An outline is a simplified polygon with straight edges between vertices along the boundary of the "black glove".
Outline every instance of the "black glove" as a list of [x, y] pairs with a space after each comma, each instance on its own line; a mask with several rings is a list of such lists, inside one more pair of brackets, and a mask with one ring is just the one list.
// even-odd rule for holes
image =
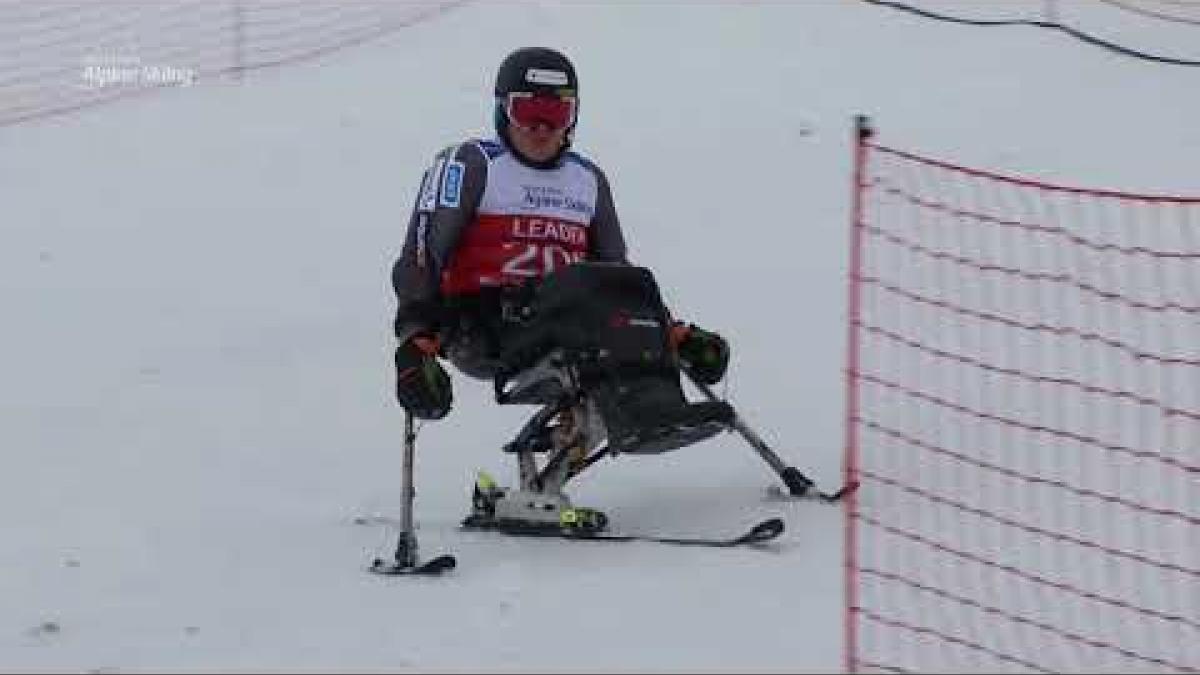
[[395, 356], [397, 372], [397, 398], [400, 404], [416, 418], [434, 420], [443, 418], [451, 409], [453, 398], [451, 381], [449, 375], [437, 359], [438, 346], [437, 339], [425, 334], [418, 334], [407, 340], [397, 348]]
[[711, 385], [720, 381], [726, 372], [730, 356], [730, 349], [728, 344], [720, 335], [700, 328], [692, 324], [676, 323], [672, 329], [672, 341], [676, 344], [679, 357], [689, 372], [701, 383]]

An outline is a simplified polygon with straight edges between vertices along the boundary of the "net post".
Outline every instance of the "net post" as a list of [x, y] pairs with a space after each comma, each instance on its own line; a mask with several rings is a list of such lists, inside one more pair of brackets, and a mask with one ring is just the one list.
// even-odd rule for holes
[[[864, 219], [863, 194], [870, 139], [874, 136], [874, 128], [868, 115], [855, 115], [853, 132], [854, 156], [851, 191], [850, 254], [847, 272], [847, 318], [845, 382], [844, 473], [843, 481], [847, 486], [858, 481], [858, 436], [859, 394], [858, 377], [860, 354], [859, 333], [862, 287], [861, 277]], [[844, 589], [846, 606], [844, 632], [845, 647], [844, 672], [851, 673], [856, 672], [857, 636], [857, 569], [855, 515], [857, 510], [857, 491], [848, 495], [845, 509], [844, 534]]]

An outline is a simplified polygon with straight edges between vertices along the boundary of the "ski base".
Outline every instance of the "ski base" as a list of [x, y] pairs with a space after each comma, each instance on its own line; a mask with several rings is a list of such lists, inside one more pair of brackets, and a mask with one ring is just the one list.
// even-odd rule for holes
[[779, 518], [771, 518], [761, 521], [739, 536], [710, 538], [700, 537], [681, 537], [644, 534], [623, 533], [607, 531], [596, 532], [566, 528], [552, 523], [532, 522], [491, 518], [475, 514], [467, 517], [462, 524], [463, 529], [491, 531], [511, 535], [555, 538], [578, 541], [621, 542], [644, 542], [686, 546], [696, 546], [725, 548], [759, 544], [773, 540], [782, 534], [785, 528], [783, 520]]
[[403, 565], [397, 562], [389, 562], [379, 558], [374, 559], [369, 569], [373, 573], [388, 576], [415, 575], [420, 576], [435, 576], [455, 568], [457, 563], [456, 559], [453, 555], [443, 554], [417, 565]]

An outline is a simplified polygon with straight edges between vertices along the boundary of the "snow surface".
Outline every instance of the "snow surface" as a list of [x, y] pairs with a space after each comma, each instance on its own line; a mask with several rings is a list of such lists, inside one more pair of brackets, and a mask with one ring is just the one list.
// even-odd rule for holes
[[[499, 449], [531, 409], [495, 406], [486, 384], [455, 375], [457, 406], [449, 421], [425, 425], [419, 438], [417, 515], [422, 553], [454, 552], [461, 567], [442, 579], [381, 578], [362, 572], [370, 557], [389, 553], [395, 538], [385, 525], [354, 525], [355, 517], [398, 513], [401, 415], [391, 398], [390, 270], [423, 167], [441, 146], [489, 130], [492, 70], [509, 49], [533, 43], [561, 47], [576, 59], [583, 85], [578, 146], [608, 170], [635, 260], [653, 268], [675, 313], [730, 335], [736, 352], [727, 395], [784, 457], [826, 486], [838, 483], [841, 464], [844, 281], [852, 114], [872, 114], [883, 142], [986, 168], [1068, 184], [1200, 195], [1200, 70], [1137, 62], [1044, 30], [955, 27], [859, 3], [495, 3], [473, 3], [428, 23], [311, 63], [141, 97], [70, 116], [0, 129], [0, 304], [4, 315], [0, 370], [0, 669], [18, 671], [347, 670], [356, 671], [835, 671], [842, 665], [841, 509], [765, 502], [769, 468], [733, 434], [664, 456], [608, 460], [578, 481], [575, 501], [605, 508], [620, 528], [693, 534], [738, 530], [763, 515], [784, 514], [789, 530], [774, 550], [692, 550], [640, 544], [606, 546], [509, 539], [455, 530], [478, 467], [511, 482], [515, 469]], [[1139, 32], [1122, 23], [1121, 39], [1153, 52], [1157, 25], [1141, 19]]]

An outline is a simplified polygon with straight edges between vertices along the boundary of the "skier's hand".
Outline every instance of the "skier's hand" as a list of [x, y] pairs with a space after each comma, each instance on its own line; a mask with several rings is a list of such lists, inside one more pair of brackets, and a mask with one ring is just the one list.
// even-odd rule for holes
[[671, 328], [671, 342], [675, 347], [680, 358], [691, 374], [701, 383], [711, 385], [720, 381], [726, 372], [730, 356], [730, 349], [728, 344], [720, 335], [700, 328], [692, 324], [677, 322]]
[[395, 357], [397, 372], [397, 398], [401, 406], [420, 419], [434, 420], [443, 418], [451, 409], [453, 398], [450, 376], [436, 358], [440, 347], [437, 338], [428, 334], [421, 333], [411, 337], [397, 348]]

